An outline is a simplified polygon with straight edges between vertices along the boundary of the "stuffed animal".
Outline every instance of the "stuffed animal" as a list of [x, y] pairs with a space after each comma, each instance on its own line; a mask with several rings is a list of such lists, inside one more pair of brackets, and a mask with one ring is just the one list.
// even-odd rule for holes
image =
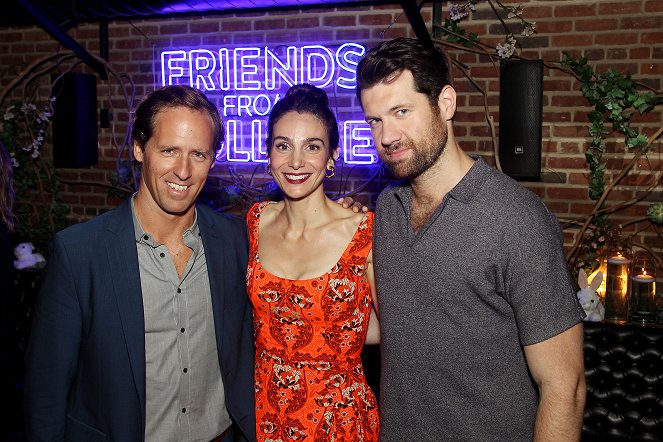
[[34, 246], [30, 242], [25, 242], [17, 245], [14, 250], [15, 257], [17, 258], [14, 262], [14, 267], [19, 270], [36, 268], [35, 269], [42, 268], [45, 264], [45, 259], [41, 254], [34, 252]]
[[600, 286], [603, 279], [603, 273], [599, 271], [588, 285], [588, 278], [584, 269], [580, 269], [578, 277], [578, 284], [580, 288], [577, 294], [578, 299], [587, 316], [586, 315], [585, 321], [590, 321], [595, 322], [603, 320], [605, 313], [605, 308], [597, 292], [598, 287]]

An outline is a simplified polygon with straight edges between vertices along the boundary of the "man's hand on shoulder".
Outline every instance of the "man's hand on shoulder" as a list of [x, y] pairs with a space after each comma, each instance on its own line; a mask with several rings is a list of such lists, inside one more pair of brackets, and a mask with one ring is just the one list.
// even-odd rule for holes
[[360, 202], [355, 200], [349, 196], [339, 198], [336, 202], [344, 207], [344, 208], [353, 210], [356, 213], [362, 212], [366, 214], [369, 210], [368, 206], [364, 205]]

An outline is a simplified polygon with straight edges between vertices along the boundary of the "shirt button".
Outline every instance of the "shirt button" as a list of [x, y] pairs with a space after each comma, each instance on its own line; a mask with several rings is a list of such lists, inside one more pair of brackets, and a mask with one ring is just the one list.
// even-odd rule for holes
[[145, 234], [144, 236], [143, 234], [143, 239], [145, 240], [149, 240], [149, 236]]
[[161, 252], [160, 255], [161, 258], [165, 257], [165, 253]]
[[185, 413], [186, 412], [186, 408], [182, 408], [182, 413]]
[[183, 371], [183, 373], [187, 373], [188, 372], [188, 368], [184, 368]]
[[177, 290], [177, 293], [181, 293], [181, 289], [179, 287]]
[[180, 331], [182, 333], [186, 332], [185, 331], [185, 328], [181, 328]]

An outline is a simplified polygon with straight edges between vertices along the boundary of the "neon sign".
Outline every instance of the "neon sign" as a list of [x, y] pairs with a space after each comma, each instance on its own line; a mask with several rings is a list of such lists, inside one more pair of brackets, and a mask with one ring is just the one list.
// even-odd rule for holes
[[356, 67], [366, 48], [353, 42], [333, 47], [318, 45], [263, 47], [241, 47], [210, 49], [202, 48], [163, 51], [160, 56], [162, 85], [187, 84], [203, 91], [216, 103], [222, 113], [226, 129], [226, 144], [219, 155], [231, 162], [266, 162], [265, 134], [268, 115], [274, 105], [291, 85], [306, 83], [325, 89], [339, 121], [342, 140], [342, 155], [345, 162], [351, 164], [371, 164], [377, 162], [377, 156], [372, 148], [372, 136], [354, 96], [356, 81]]

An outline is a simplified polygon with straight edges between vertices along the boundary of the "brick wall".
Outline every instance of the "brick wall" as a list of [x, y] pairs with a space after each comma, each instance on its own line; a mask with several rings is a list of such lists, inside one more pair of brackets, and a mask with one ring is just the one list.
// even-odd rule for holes
[[[158, 54], [164, 49], [196, 46], [217, 48], [226, 45], [333, 44], [355, 42], [370, 47], [380, 40], [404, 35], [413, 36], [410, 26], [399, 5], [374, 7], [349, 5], [336, 8], [312, 8], [273, 12], [252, 12], [112, 21], [109, 25], [111, 79], [97, 82], [99, 108], [111, 109], [112, 127], [99, 129], [100, 159], [98, 166], [81, 169], [60, 169], [64, 193], [74, 221], [98, 214], [116, 205], [120, 200], [107, 196], [108, 175], [115, 167], [116, 157], [124, 139], [131, 103], [125, 99], [124, 90], [138, 101], [155, 86], [155, 69], [159, 69]], [[589, 142], [587, 114], [589, 108], [579, 92], [579, 84], [570, 76], [556, 69], [563, 51], [588, 57], [592, 66], [601, 71], [611, 68], [630, 73], [639, 81], [658, 91], [663, 90], [663, 3], [659, 0], [524, 0], [505, 4], [524, 5], [526, 18], [537, 23], [537, 34], [523, 41], [522, 57], [545, 59], [542, 182], [523, 184], [538, 194], [567, 227], [567, 245], [572, 242], [575, 230], [566, 222], [579, 221], [593, 208], [587, 193], [587, 168], [583, 154]], [[31, 72], [55, 66], [59, 60], [60, 69], [68, 69], [77, 58], [59, 59], [56, 54], [69, 54], [39, 27], [0, 28], [0, 86], [4, 89], [33, 63], [52, 57]], [[481, 154], [494, 165], [492, 139], [484, 118], [483, 95], [457, 70], [454, 74], [459, 95], [455, 130], [461, 144], [468, 152]], [[609, 205], [643, 196], [644, 201], [614, 215], [615, 222], [626, 223], [642, 216], [649, 202], [663, 200], [660, 185], [648, 194], [642, 195], [643, 184], [659, 177], [661, 144], [660, 139], [648, 158], [643, 158], [611, 196]], [[450, 49], [449, 57], [466, 65], [479, 86], [486, 91], [490, 115], [499, 122], [499, 87], [498, 70], [486, 56]], [[258, 187], [268, 181], [263, 165], [243, 165], [222, 161], [214, 168], [210, 182], [212, 190], [233, 183]], [[503, 40], [501, 27], [484, 1], [463, 25], [468, 31], [476, 32], [484, 43], [494, 45]], [[379, 173], [378, 168], [344, 166], [328, 186], [328, 190], [335, 195], [361, 187], [367, 179]], [[68, 33], [92, 54], [99, 54], [98, 24], [91, 23], [75, 26]], [[630, 158], [620, 139], [612, 138], [607, 141], [607, 158], [614, 171], [607, 175], [608, 182]], [[644, 118], [635, 117], [636, 127], [649, 136], [662, 126], [661, 107]], [[389, 181], [387, 173], [362, 189], [362, 199], [372, 206], [376, 192]], [[640, 234], [640, 240], [660, 251], [663, 242], [651, 227]], [[428, 2], [422, 13], [427, 24], [432, 24], [433, 8]], [[46, 78], [36, 92], [44, 98], [49, 92]], [[628, 225], [627, 230], [645, 229], [647, 223]], [[80, 64], [73, 69], [79, 72], [90, 71]]]

